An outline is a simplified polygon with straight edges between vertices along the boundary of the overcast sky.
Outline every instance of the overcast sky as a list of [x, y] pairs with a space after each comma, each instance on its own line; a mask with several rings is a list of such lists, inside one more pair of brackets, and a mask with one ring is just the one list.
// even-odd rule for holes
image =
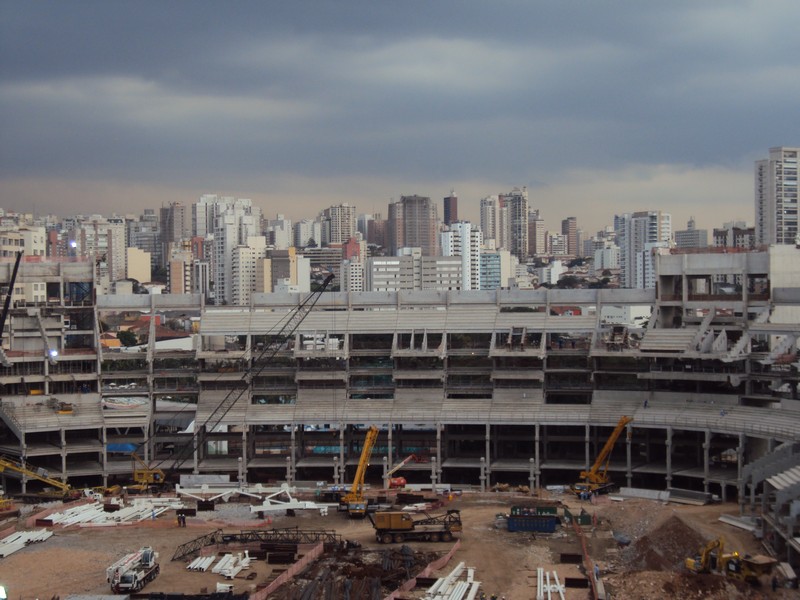
[[327, 206], [349, 201], [361, 212], [386, 214], [389, 199], [416, 193], [440, 200], [455, 188], [461, 217], [477, 220], [479, 198], [527, 185], [532, 208], [539, 208], [549, 229], [559, 229], [562, 218], [577, 215], [579, 226], [590, 232], [610, 223], [615, 213], [659, 209], [672, 213], [675, 229], [683, 229], [691, 214], [707, 229], [736, 218], [753, 223], [753, 161], [767, 156], [770, 146], [800, 146], [800, 1], [715, 1], [438, 0], [393, 2], [377, 0], [221, 2], [181, 1], [0, 1], [0, 208], [41, 213], [136, 213], [174, 201], [190, 203], [205, 192], [251, 198], [269, 215], [308, 218]]

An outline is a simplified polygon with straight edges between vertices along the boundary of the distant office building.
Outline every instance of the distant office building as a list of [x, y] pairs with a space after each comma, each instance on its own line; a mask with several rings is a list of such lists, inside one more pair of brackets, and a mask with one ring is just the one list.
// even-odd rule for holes
[[708, 246], [708, 231], [704, 229], [697, 229], [695, 222], [694, 217], [691, 217], [687, 224], [687, 229], [675, 231], [675, 246], [679, 248], [704, 248]]
[[443, 207], [443, 214], [444, 224], [448, 226], [458, 221], [458, 199], [454, 190], [451, 190], [450, 195], [444, 198]]
[[265, 229], [265, 234], [268, 244], [277, 249], [286, 249], [294, 245], [294, 233], [291, 220], [285, 218], [283, 214], [278, 214], [275, 219], [268, 220]]
[[616, 270], [620, 268], [620, 249], [616, 246], [610, 243], [607, 247], [596, 249], [593, 254], [594, 258], [593, 265], [596, 273], [601, 273], [606, 270]]
[[163, 250], [161, 242], [161, 230], [158, 215], [154, 209], [144, 209], [143, 214], [139, 216], [138, 220], [132, 219], [126, 220], [127, 234], [127, 243], [129, 247], [136, 247], [148, 253], [151, 261], [151, 270], [164, 264], [163, 255]]
[[557, 284], [560, 278], [567, 270], [561, 260], [555, 260], [543, 267], [535, 269], [535, 274], [537, 275], [540, 285], [546, 284], [551, 285]]
[[214, 231], [212, 273], [214, 280], [215, 303], [220, 304], [230, 304], [234, 302], [233, 291], [233, 271], [234, 249], [247, 243], [248, 238], [259, 236], [260, 209], [252, 206], [251, 199], [238, 199], [231, 205], [226, 207], [224, 211], [215, 219], [215, 227]]
[[798, 233], [798, 155], [800, 148], [792, 147], [775, 147], [769, 149], [769, 158], [757, 161], [755, 165], [755, 220], [756, 244], [795, 244]]
[[179, 247], [182, 241], [190, 239], [192, 235], [191, 208], [179, 202], [172, 202], [166, 207], [160, 208], [160, 217], [159, 221], [161, 232], [161, 240], [163, 256], [168, 258], [172, 248]]
[[419, 248], [411, 249], [399, 249], [403, 254], [399, 256], [383, 257], [375, 257], [367, 260], [365, 266], [365, 291], [378, 291], [387, 292], [407, 290], [459, 290], [462, 278], [460, 257], [434, 257], [424, 256]]
[[498, 196], [489, 196], [480, 200], [480, 227], [483, 234], [484, 244], [494, 249], [508, 249], [508, 242], [510, 234], [508, 230], [508, 212], [504, 205], [503, 200]]
[[552, 232], [550, 232], [548, 236], [548, 244], [549, 254], [552, 256], [565, 256], [569, 254], [568, 247], [568, 238], [566, 235]]
[[402, 196], [400, 200], [389, 204], [389, 217], [387, 227], [391, 250], [394, 255], [400, 248], [409, 247], [416, 247], [421, 249], [423, 256], [439, 256], [438, 239], [438, 220], [436, 204], [428, 197], [414, 196]]
[[167, 265], [168, 276], [166, 293], [173, 294], [187, 294], [192, 292], [193, 286], [193, 270], [194, 258], [190, 250], [184, 249], [182, 250], [173, 250], [170, 255]]
[[340, 290], [350, 292], [360, 292], [365, 291], [365, 263], [359, 260], [344, 260], [341, 267]]

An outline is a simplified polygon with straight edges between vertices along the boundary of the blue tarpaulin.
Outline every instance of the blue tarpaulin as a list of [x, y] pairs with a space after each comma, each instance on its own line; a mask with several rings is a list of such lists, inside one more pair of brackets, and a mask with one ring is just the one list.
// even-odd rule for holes
[[129, 454], [137, 450], [138, 446], [136, 444], [126, 443], [108, 443], [107, 446], [107, 452], [120, 452]]

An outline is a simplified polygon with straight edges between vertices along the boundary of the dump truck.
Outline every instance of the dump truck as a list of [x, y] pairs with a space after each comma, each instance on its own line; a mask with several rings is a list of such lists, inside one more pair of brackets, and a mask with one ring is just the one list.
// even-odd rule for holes
[[140, 590], [148, 583], [154, 580], [160, 572], [160, 567], [157, 561], [158, 555], [152, 547], [143, 547], [138, 551], [127, 555], [106, 569], [107, 580], [111, 586], [111, 590], [116, 594], [127, 592], [135, 592]]
[[450, 542], [453, 538], [453, 533], [462, 531], [462, 524], [459, 510], [453, 509], [442, 515], [431, 516], [426, 513], [424, 518], [414, 518], [410, 513], [399, 511], [381, 511], [367, 515], [375, 529], [376, 539], [379, 543], [400, 543], [408, 541]]

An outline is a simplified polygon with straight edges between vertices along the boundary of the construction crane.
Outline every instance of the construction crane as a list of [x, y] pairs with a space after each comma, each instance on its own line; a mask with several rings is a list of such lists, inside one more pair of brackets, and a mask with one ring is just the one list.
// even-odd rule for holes
[[363, 488], [366, 471], [374, 445], [378, 435], [378, 428], [374, 426], [370, 426], [366, 435], [356, 473], [352, 484], [351, 491], [342, 498], [342, 503], [346, 504], [348, 513], [351, 518], [362, 518], [366, 515], [367, 507], [367, 501], [364, 495]]
[[622, 416], [600, 452], [590, 470], [581, 472], [580, 475], [581, 480], [571, 486], [572, 492], [579, 496], [594, 493], [602, 493], [610, 491], [613, 485], [608, 474], [608, 468], [612, 451], [617, 440], [628, 423], [630, 423], [633, 419], [627, 416]]
[[142, 491], [148, 491], [154, 488], [158, 488], [164, 485], [166, 478], [164, 471], [157, 467], [151, 468], [135, 451], [131, 453], [131, 457], [134, 463], [133, 473], [134, 485], [127, 488]]
[[389, 488], [404, 488], [407, 482], [404, 477], [399, 477], [393, 478], [392, 475], [411, 461], [417, 461], [417, 457], [413, 454], [412, 454], [386, 472], [384, 476]]
[[[321, 295], [327, 288], [334, 278], [334, 274], [329, 274], [317, 290], [308, 295], [296, 308], [294, 312], [279, 331], [264, 348], [255, 359], [254, 364], [259, 365], [245, 371], [242, 376], [242, 381], [247, 382], [249, 377], [257, 377], [266, 367], [286, 343], [295, 333], [297, 329], [317, 303]], [[203, 423], [197, 424], [190, 443], [186, 445], [177, 453], [170, 466], [168, 471], [177, 471], [189, 457], [194, 455], [197, 449], [201, 447], [205, 441], [207, 434], [217, 428], [228, 413], [248, 389], [250, 385], [244, 385], [230, 390], [206, 419]]]
[[4, 330], [5, 324], [12, 300], [15, 282], [18, 272], [20, 262], [24, 252], [20, 250], [17, 253], [12, 273], [4, 303], [2, 313], [0, 313], [0, 348], [2, 343], [2, 337]]
[[7, 471], [13, 472], [28, 478], [38, 480], [55, 489], [56, 491], [52, 493], [42, 492], [39, 496], [51, 497], [61, 499], [74, 499], [82, 496], [82, 491], [74, 489], [68, 484], [56, 479], [51, 478], [44, 469], [34, 467], [21, 460], [17, 460], [4, 456], [0, 456], [0, 473]]

